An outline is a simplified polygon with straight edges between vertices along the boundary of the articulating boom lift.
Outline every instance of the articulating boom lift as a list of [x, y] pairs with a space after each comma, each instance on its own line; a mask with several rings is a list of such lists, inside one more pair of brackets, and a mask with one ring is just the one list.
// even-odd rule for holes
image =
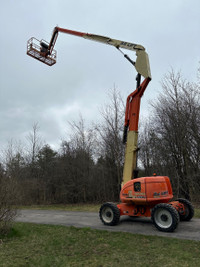
[[[111, 45], [118, 49], [124, 56], [135, 68], [138, 73], [136, 90], [127, 97], [123, 141], [126, 145], [125, 158], [122, 185], [120, 196], [121, 203], [117, 204], [108, 202], [103, 204], [100, 209], [99, 214], [101, 221], [106, 225], [116, 225], [119, 221], [122, 215], [151, 217], [154, 224], [159, 230], [167, 232], [174, 231], [178, 225], [179, 219], [188, 221], [194, 216], [194, 210], [190, 202], [184, 199], [179, 199], [175, 201], [170, 201], [173, 197], [172, 189], [169, 178], [165, 176], [158, 176], [137, 178], [137, 168], [138, 134], [138, 127], [140, 106], [141, 98], [151, 79], [151, 75], [148, 56], [143, 46], [136, 44], [113, 39], [103, 36], [64, 29], [59, 27], [55, 27], [51, 39], [49, 43], [43, 40], [40, 41], [32, 37], [27, 43], [27, 54], [32, 57], [50, 66], [55, 65], [57, 54], [54, 48], [59, 32], [60, 32]], [[136, 60], [135, 62], [122, 52], [120, 48], [131, 50], [136, 52]], [[145, 77], [141, 84], [141, 76]]]

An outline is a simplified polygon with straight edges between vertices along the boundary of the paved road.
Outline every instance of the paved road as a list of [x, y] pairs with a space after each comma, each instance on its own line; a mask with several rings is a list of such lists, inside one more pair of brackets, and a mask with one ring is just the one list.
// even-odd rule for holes
[[53, 210], [21, 210], [15, 221], [22, 222], [27, 222], [43, 224], [49, 224], [70, 226], [81, 227], [89, 227], [93, 229], [106, 230], [110, 231], [123, 232], [128, 232], [136, 234], [159, 236], [170, 237], [184, 239], [195, 240], [200, 241], [200, 219], [193, 219], [189, 222], [180, 222], [176, 230], [172, 233], [166, 233], [158, 231], [154, 226], [149, 218], [131, 218], [127, 216], [121, 217], [120, 222], [117, 226], [106, 226], [102, 224], [99, 218], [98, 213], [88, 212], [57, 211]]

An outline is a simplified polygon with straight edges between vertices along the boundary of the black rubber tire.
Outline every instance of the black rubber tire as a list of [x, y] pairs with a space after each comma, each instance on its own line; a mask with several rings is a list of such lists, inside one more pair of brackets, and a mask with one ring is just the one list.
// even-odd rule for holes
[[156, 228], [161, 231], [166, 232], [172, 232], [177, 228], [179, 221], [179, 215], [176, 209], [172, 206], [168, 204], [162, 203], [158, 204], [152, 209], [151, 215], [151, 218]]
[[104, 224], [109, 226], [113, 226], [118, 224], [120, 219], [120, 211], [117, 206], [114, 203], [108, 202], [101, 205], [99, 212], [99, 216], [101, 220]]
[[182, 221], [189, 221], [193, 218], [194, 214], [194, 209], [190, 201], [186, 199], [185, 199], [180, 198], [175, 201], [178, 201], [183, 204], [184, 204], [186, 212], [186, 213], [187, 214], [183, 215], [179, 213], [180, 219]]

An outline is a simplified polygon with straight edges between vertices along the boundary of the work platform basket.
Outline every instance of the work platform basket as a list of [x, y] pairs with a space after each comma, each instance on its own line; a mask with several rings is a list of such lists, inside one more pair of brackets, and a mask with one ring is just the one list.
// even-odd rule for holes
[[48, 50], [45, 51], [45, 49], [47, 49], [49, 45], [46, 41], [42, 40], [40, 41], [33, 37], [29, 39], [27, 43], [27, 55], [28, 55], [50, 66], [54, 65], [56, 62], [56, 58], [57, 54], [56, 50], [53, 50], [51, 54], [47, 56], [45, 52]]

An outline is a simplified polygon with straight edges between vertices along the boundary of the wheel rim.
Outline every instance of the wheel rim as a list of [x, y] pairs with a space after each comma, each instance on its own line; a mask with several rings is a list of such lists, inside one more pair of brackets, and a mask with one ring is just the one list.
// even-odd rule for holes
[[102, 218], [104, 221], [104, 222], [108, 223], [112, 222], [112, 221], [114, 217], [112, 209], [109, 207], [105, 207], [102, 211]]
[[157, 225], [162, 228], [168, 228], [172, 225], [173, 221], [171, 213], [168, 210], [164, 209], [158, 209], [155, 213], [154, 219]]

